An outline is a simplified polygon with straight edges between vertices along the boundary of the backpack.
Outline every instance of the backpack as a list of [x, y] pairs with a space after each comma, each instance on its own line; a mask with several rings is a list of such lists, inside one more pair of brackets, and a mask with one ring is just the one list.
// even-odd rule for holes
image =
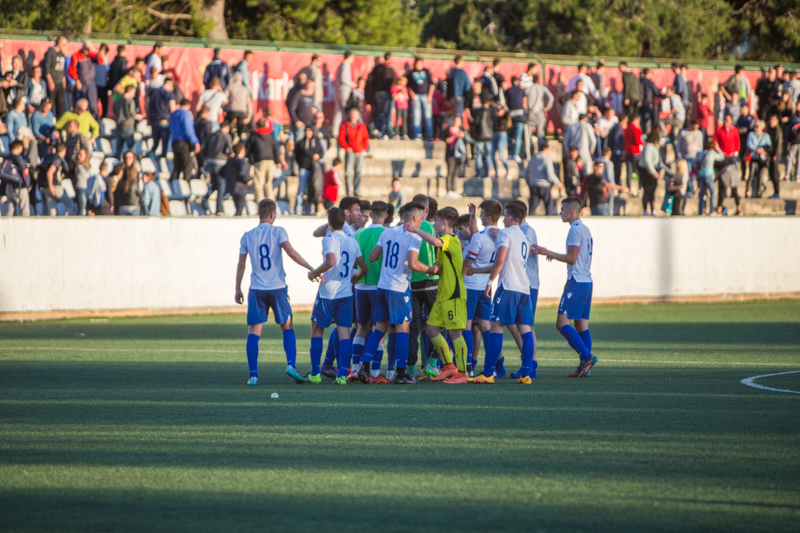
[[[47, 171], [50, 165], [55, 160], [53, 159], [60, 157], [56, 154], [51, 154], [44, 158], [37, 169], [36, 181], [37, 185], [40, 189], [44, 189], [48, 187], [47, 175]], [[57, 171], [56, 176], [54, 176], [54, 186], [56, 181], [60, 182], [63, 175], [64, 161], [62, 158], [62, 164]]]

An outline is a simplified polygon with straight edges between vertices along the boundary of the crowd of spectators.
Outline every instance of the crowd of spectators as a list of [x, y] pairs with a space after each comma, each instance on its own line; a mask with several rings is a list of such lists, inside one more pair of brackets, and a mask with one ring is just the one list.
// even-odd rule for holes
[[[141, 215], [158, 216], [170, 214], [170, 199], [195, 196], [205, 213], [225, 214], [225, 200], [230, 197], [237, 216], [246, 209], [246, 197], [273, 198], [290, 174], [299, 176], [293, 211], [306, 216], [335, 203], [342, 185], [348, 196], [360, 194], [364, 159], [369, 156], [370, 138], [415, 139], [446, 142], [447, 197], [458, 198], [456, 176], [463, 175], [466, 161], [473, 157], [476, 178], [512, 179], [508, 161], [516, 162], [530, 187], [530, 213], [542, 202], [547, 214], [554, 214], [552, 187], [585, 198], [594, 215], [612, 215], [614, 196], [628, 196], [636, 179], [646, 214], [656, 214], [655, 191], [663, 176], [668, 198], [660, 208], [681, 215], [686, 199], [700, 194], [700, 208], [721, 215], [728, 190], [739, 208], [738, 184], [747, 178], [747, 197], [762, 196], [761, 171], [767, 170], [777, 199], [781, 180], [800, 178], [800, 83], [795, 72], [771, 67], [752, 89], [742, 67], [710, 94], [693, 90], [685, 65], [673, 63], [673, 82], [661, 88], [648, 68], [635, 75], [624, 62], [619, 64], [622, 86], [615, 108], [603, 60], [592, 69], [582, 63], [574, 77], [557, 79], [555, 95], [543, 84], [535, 63], [507, 81], [498, 68], [499, 58], [484, 66], [482, 75], [470, 80], [459, 55], [443, 79], [435, 79], [421, 57], [399, 73], [390, 51], [379, 57], [366, 79], [352, 77], [353, 53], [346, 51], [333, 79], [334, 115], [329, 123], [323, 113], [323, 65], [317, 54], [295, 76], [286, 97], [287, 127], [272, 120], [269, 110], [254, 110], [249, 68], [252, 51], [229, 65], [217, 49], [203, 76], [203, 89], [192, 103], [181, 90], [181, 81], [159, 41], [147, 55], [130, 62], [123, 44], [111, 58], [108, 45], [87, 41], [71, 56], [66, 55], [67, 39], [59, 36], [38, 64], [25, 64], [20, 56], [11, 57], [11, 69], [0, 79], [0, 133], [10, 141], [2, 149], [0, 196], [5, 196], [8, 214]], [[562, 156], [558, 173], [547, 140], [548, 116], [554, 108], [559, 113]], [[403, 199], [399, 181], [392, 183], [392, 203]], [[182, 183], [197, 177], [204, 185], [195, 191]], [[325, 155], [335, 142], [337, 158], [329, 163]], [[672, 144], [674, 159], [666, 162], [666, 143]], [[785, 177], [778, 169], [785, 162]]]

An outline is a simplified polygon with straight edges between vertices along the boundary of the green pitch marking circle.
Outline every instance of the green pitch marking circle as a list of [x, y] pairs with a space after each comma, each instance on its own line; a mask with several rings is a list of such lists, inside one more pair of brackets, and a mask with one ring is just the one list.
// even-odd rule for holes
[[755, 376], [746, 378], [741, 380], [741, 384], [751, 387], [764, 390], [787, 393], [796, 394], [800, 394], [800, 391], [796, 391], [792, 390], [774, 388], [761, 385], [755, 383], [755, 379], [756, 380], [763, 378], [791, 374], [800, 373], [800, 369], [799, 371], [792, 371], [777, 373]]

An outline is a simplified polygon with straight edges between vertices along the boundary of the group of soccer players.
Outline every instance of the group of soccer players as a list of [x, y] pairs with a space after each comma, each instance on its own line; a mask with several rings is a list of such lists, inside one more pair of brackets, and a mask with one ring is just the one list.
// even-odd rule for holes
[[[292, 247], [285, 229], [275, 225], [277, 206], [273, 200], [265, 199], [258, 204], [259, 225], [242, 236], [236, 280], [235, 302], [245, 303], [241, 285], [249, 256], [252, 272], [248, 301], [246, 350], [250, 374], [248, 385], [258, 384], [258, 342], [270, 308], [282, 330], [287, 362], [286, 374], [299, 383], [320, 384], [324, 375], [340, 386], [350, 382], [416, 384], [413, 368], [417, 359], [410, 333], [419, 331], [424, 345], [420, 380], [457, 384], [490, 384], [506, 375], [503, 353], [503, 332], [507, 327], [521, 352], [521, 368], [511, 376], [521, 384], [531, 384], [537, 373], [534, 321], [539, 286], [538, 257], [567, 263], [567, 282], [559, 306], [556, 327], [580, 357], [580, 364], [568, 377], [587, 378], [598, 359], [593, 354], [589, 323], [592, 293], [591, 265], [593, 241], [589, 230], [580, 219], [581, 201], [573, 196], [562, 201], [561, 221], [570, 224], [566, 253], [558, 254], [538, 245], [535, 230], [526, 222], [527, 206], [516, 199], [505, 204], [489, 199], [460, 216], [453, 206], [435, 210], [435, 200], [419, 194], [398, 210], [399, 222], [393, 225], [394, 209], [390, 204], [347, 197], [328, 212], [328, 221], [313, 232], [313, 237], [322, 237], [322, 263], [314, 267]], [[297, 369], [297, 350], [283, 262], [283, 253], [308, 271], [308, 279], [320, 283], [311, 318], [310, 372], [303, 376]], [[417, 318], [412, 313], [415, 302], [411, 284], [413, 274], [433, 282], [423, 285], [425, 291], [435, 290], [435, 297], [423, 298]], [[325, 330], [333, 325], [324, 362], [322, 357]], [[477, 370], [481, 340], [484, 348], [483, 372]], [[384, 346], [388, 356], [388, 372], [381, 374]]]

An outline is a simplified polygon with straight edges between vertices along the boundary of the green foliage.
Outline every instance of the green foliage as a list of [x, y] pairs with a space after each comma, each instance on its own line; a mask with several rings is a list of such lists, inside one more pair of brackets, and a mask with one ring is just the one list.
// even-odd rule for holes
[[745, 0], [732, 0], [733, 9], [732, 40], [727, 44], [744, 48], [747, 57], [756, 60], [773, 60], [800, 61], [800, 0], [769, 0], [765, 1]]

